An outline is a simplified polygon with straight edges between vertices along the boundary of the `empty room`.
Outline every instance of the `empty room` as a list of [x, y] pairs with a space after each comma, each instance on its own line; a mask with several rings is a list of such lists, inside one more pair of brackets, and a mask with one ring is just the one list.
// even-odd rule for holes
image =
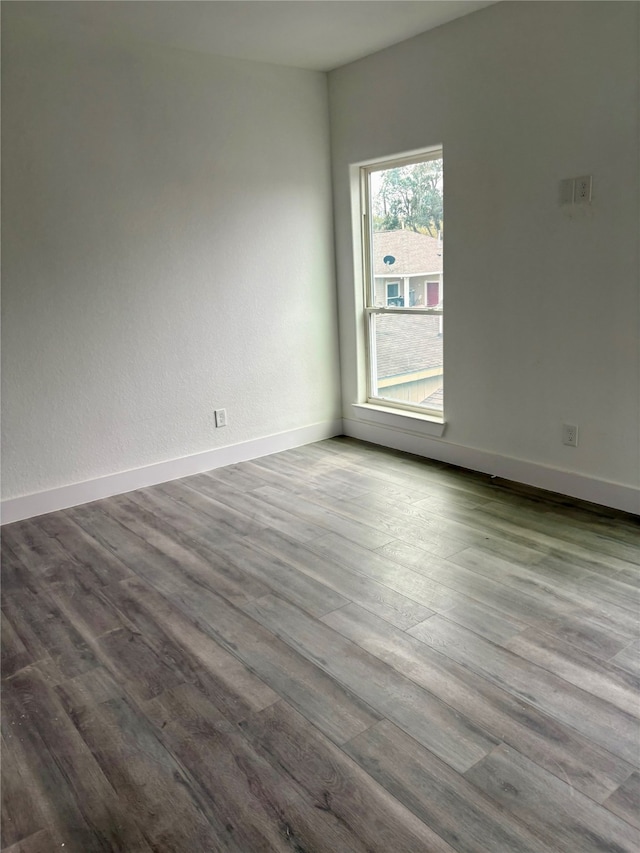
[[75, 2], [4, 0], [2, 12], [2, 853], [212, 853], [638, 853], [640, 839], [640, 3], [398, 0], [150, 0]]

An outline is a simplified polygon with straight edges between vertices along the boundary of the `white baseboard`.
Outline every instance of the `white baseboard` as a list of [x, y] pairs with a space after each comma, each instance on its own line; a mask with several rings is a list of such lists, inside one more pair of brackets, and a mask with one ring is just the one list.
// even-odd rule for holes
[[5, 524], [29, 518], [120, 494], [256, 458], [342, 434], [342, 419], [336, 419], [285, 432], [151, 465], [45, 491], [3, 501], [1, 505], [1, 523]]
[[343, 422], [344, 434], [351, 437], [484, 473], [609, 507], [640, 515], [640, 489], [588, 477], [583, 475], [543, 466], [530, 462], [457, 445], [418, 434], [345, 418]]
[[621, 510], [640, 515], [640, 489], [596, 479], [513, 458], [452, 444], [409, 432], [349, 419], [337, 419], [278, 434], [98, 478], [4, 501], [1, 505], [1, 523], [6, 524], [154, 485], [256, 458], [342, 434], [377, 444], [456, 465]]

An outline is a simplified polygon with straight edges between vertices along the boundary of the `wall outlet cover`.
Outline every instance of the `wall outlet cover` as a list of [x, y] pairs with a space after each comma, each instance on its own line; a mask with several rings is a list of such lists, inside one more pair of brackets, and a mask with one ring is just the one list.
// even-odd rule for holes
[[564, 424], [562, 426], [562, 440], [565, 445], [574, 447], [578, 447], [578, 428], [576, 425]]
[[591, 202], [592, 192], [592, 178], [590, 175], [575, 177], [574, 204], [587, 204]]

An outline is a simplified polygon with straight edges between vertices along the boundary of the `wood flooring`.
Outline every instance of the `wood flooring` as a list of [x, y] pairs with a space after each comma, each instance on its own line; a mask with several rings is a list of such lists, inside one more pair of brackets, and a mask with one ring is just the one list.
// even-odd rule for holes
[[228, 853], [556, 853], [637, 853], [640, 848], [640, 617], [640, 529], [638, 518], [346, 439], [338, 438], [4, 527], [2, 539], [2, 852], [7, 853], [90, 853], [94, 851]]

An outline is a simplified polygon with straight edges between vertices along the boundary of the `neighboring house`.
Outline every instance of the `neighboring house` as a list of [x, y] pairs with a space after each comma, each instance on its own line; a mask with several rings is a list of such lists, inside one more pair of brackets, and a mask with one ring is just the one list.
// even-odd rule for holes
[[442, 300], [443, 265], [442, 254], [443, 244], [439, 239], [409, 230], [388, 231], [374, 232], [373, 241], [375, 291], [375, 304], [379, 306], [412, 307], [417, 306], [436, 307]]
[[[442, 410], [443, 406], [443, 368], [442, 317], [420, 315], [412, 316], [404, 314], [395, 316], [377, 316], [376, 321], [377, 396]], [[375, 232], [373, 237], [375, 304], [381, 307], [434, 307], [443, 305], [443, 280], [442, 241], [427, 235], [407, 230]]]

